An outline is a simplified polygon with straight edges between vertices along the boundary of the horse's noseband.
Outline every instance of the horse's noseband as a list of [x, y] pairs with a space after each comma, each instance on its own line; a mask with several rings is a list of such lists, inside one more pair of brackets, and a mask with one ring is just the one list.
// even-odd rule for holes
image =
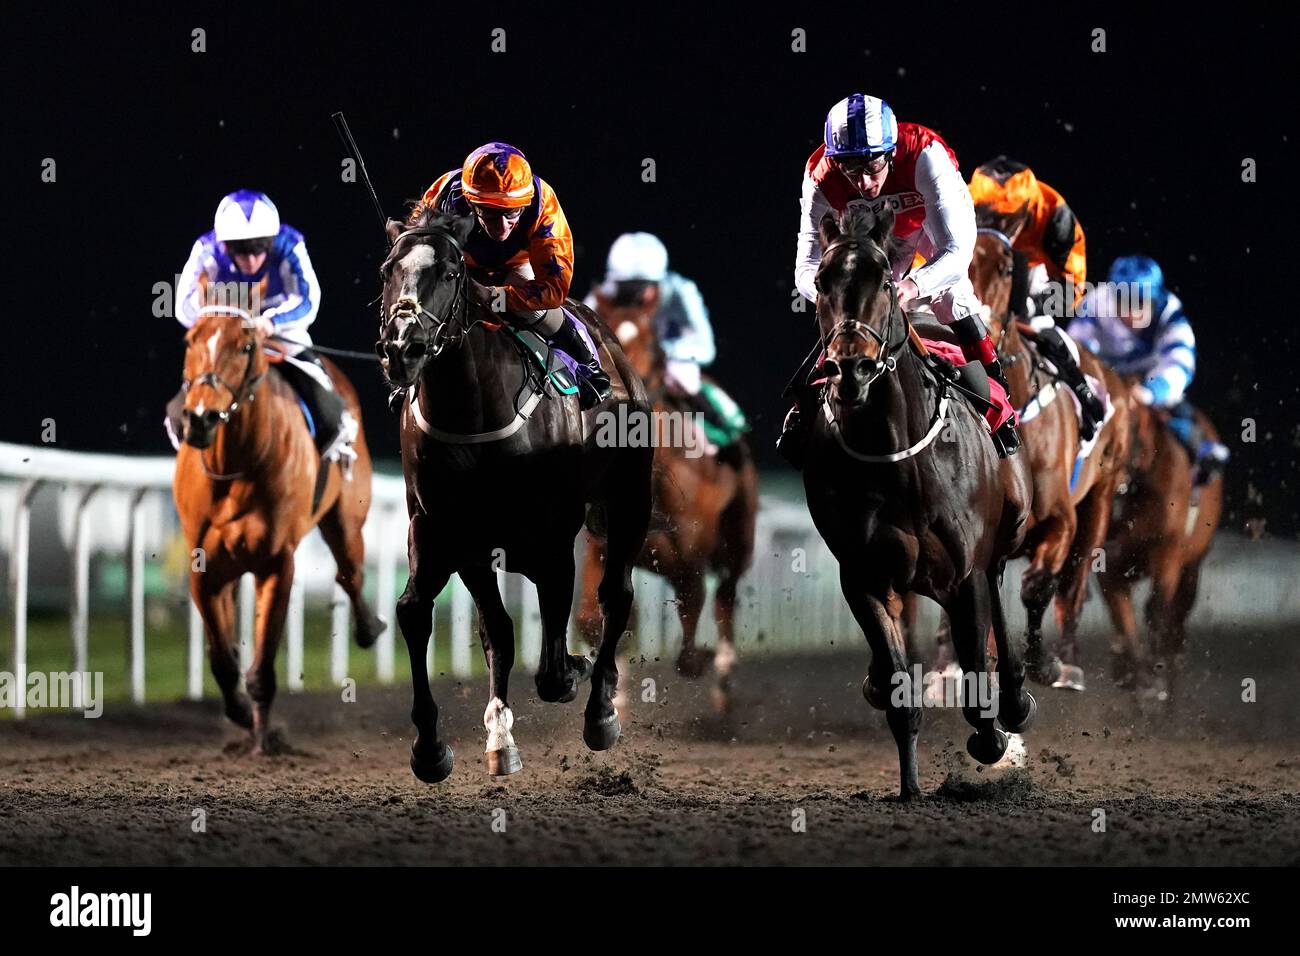
[[[885, 279], [885, 287], [891, 303], [883, 334], [868, 324], [856, 318], [843, 319], [833, 327], [826, 343], [828, 347], [837, 338], [842, 336], [857, 337], [867, 341], [875, 341], [881, 348], [879, 356], [874, 361], [874, 372], [862, 386], [862, 394], [866, 395], [872, 384], [881, 377], [897, 370], [898, 356], [908, 343], [907, 324], [904, 320], [901, 324], [903, 334], [897, 343], [891, 343], [889, 339], [897, 317], [901, 317], [902, 311], [898, 303], [896, 287], [891, 275]], [[839, 373], [838, 362], [828, 359], [826, 363], [832, 375]]]
[[243, 380], [237, 388], [232, 387], [221, 378], [214, 369], [200, 375], [192, 381], [182, 380], [182, 390], [187, 393], [196, 385], [207, 385], [211, 387], [223, 389], [232, 395], [232, 402], [223, 410], [216, 413], [220, 424], [226, 424], [244, 401], [252, 402], [256, 391], [267, 374], [265, 371], [255, 376], [252, 375], [253, 365], [256, 347], [248, 355], [248, 362]]
[[438, 315], [430, 311], [414, 296], [406, 295], [399, 297], [392, 305], [385, 319], [386, 324], [400, 319], [413, 320], [430, 342], [424, 358], [436, 357], [449, 345], [458, 342], [470, 327], [465, 321], [468, 313], [468, 279], [463, 248], [458, 238], [448, 230], [434, 227], [420, 227], [406, 230], [397, 236], [382, 268], [386, 268], [395, 257], [401, 241], [408, 237], [435, 237], [445, 239], [451, 246], [459, 261], [456, 284], [452, 299], [444, 315]]

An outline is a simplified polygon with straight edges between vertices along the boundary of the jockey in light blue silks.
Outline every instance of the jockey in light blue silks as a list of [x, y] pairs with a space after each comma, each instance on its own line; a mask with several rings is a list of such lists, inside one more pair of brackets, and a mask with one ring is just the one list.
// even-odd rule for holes
[[740, 408], [714, 382], [704, 380], [701, 371], [716, 359], [716, 348], [709, 312], [694, 281], [668, 269], [668, 252], [662, 240], [647, 231], [621, 234], [609, 249], [604, 280], [584, 301], [590, 308], [597, 309], [597, 293], [618, 305], [656, 304], [655, 329], [665, 360], [665, 372], [669, 385], [690, 398], [705, 416], [704, 427], [710, 441], [719, 446], [727, 444], [748, 428]]
[[1166, 288], [1163, 272], [1154, 260], [1145, 256], [1124, 256], [1112, 262], [1107, 283], [1091, 292], [1069, 327], [1068, 334], [1123, 376], [1139, 379], [1132, 394], [1141, 403], [1167, 412], [1169, 426], [1192, 456], [1203, 480], [1230, 457], [1227, 448], [1196, 433], [1192, 406], [1184, 396], [1196, 372], [1196, 340], [1180, 299]]
[[[251, 309], [253, 319], [264, 336], [274, 336], [285, 357], [276, 366], [300, 397], [309, 427], [324, 458], [341, 452], [349, 457], [351, 439], [355, 437], [357, 425], [339, 397], [320, 358], [314, 353], [308, 329], [317, 316], [322, 293], [301, 233], [280, 221], [278, 210], [264, 193], [241, 189], [224, 197], [216, 210], [213, 229], [198, 238], [181, 273], [177, 293], [177, 318], [187, 329], [197, 322], [213, 289], [261, 289], [259, 298], [249, 299], [246, 292], [240, 294], [241, 301], [227, 303], [224, 296], [216, 296], [217, 302]], [[166, 426], [173, 445], [179, 449], [183, 393], [169, 402]]]

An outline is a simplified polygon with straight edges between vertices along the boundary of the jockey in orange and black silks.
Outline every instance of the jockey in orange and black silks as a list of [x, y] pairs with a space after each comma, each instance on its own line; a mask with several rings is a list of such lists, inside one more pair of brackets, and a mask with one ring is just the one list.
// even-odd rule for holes
[[589, 407], [609, 396], [610, 382], [597, 357], [562, 309], [573, 277], [573, 236], [553, 187], [534, 174], [524, 153], [509, 144], [491, 141], [470, 153], [461, 167], [444, 173], [427, 189], [412, 215], [412, 219], [428, 209], [459, 217], [473, 214], [477, 222], [464, 246], [466, 264], [471, 269], [470, 296], [475, 301], [498, 312], [514, 326], [533, 329], [580, 363], [583, 407]]
[[[1059, 192], [1037, 178], [1030, 167], [1002, 155], [978, 167], [969, 184], [981, 232], [994, 234], [1014, 252], [1024, 256], [1029, 268], [1022, 301], [1012, 301], [1012, 311], [1029, 317], [1040, 353], [1053, 364], [1078, 398], [1081, 407], [1080, 430], [1083, 441], [1090, 439], [1105, 416], [1105, 406], [1093, 391], [1080, 368], [1077, 344], [1056, 324], [1053, 311], [1065, 316], [1067, 301], [1076, 310], [1083, 301], [1086, 277], [1085, 235], [1077, 217]], [[1019, 299], [1018, 283], [1013, 283], [1013, 291]], [[1052, 307], [1054, 297], [1061, 308]]]

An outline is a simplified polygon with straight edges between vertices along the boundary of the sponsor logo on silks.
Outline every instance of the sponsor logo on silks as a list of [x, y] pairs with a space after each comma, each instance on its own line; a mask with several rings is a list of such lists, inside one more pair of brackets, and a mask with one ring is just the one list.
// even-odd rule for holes
[[874, 214], [878, 214], [886, 208], [891, 208], [897, 213], [903, 213], [924, 206], [924, 199], [919, 193], [910, 191], [902, 193], [881, 195], [873, 199], [859, 197], [849, 201], [846, 205], [846, 209], [865, 208], [870, 210]]
[[24, 683], [12, 672], [0, 671], [0, 709], [20, 709], [20, 703], [31, 709], [81, 709], [85, 718], [92, 719], [100, 717], [103, 712], [103, 672], [32, 672], [27, 674]]
[[152, 901], [150, 893], [82, 893], [77, 885], [73, 885], [68, 893], [56, 893], [50, 898], [51, 906], [50, 923], [52, 927], [69, 928], [83, 927], [96, 928], [126, 927], [132, 929], [133, 935], [138, 937], [150, 935]]

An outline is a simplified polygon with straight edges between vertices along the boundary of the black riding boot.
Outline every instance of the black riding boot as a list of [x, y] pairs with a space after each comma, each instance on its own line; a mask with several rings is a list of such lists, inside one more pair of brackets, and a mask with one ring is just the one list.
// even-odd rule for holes
[[579, 386], [580, 404], [583, 409], [589, 409], [601, 403], [610, 396], [612, 389], [611, 381], [608, 375], [601, 367], [597, 357], [588, 346], [585, 340], [566, 316], [558, 330], [549, 337], [549, 343], [565, 352], [583, 367], [586, 374], [579, 374]]
[[[278, 368], [307, 406], [313, 422], [317, 450], [323, 455], [328, 451], [337, 439], [342, 429], [342, 420], [345, 404], [337, 392], [325, 388], [310, 374], [294, 366], [292, 362], [284, 361], [279, 364]], [[295, 360], [311, 362], [328, 375], [319, 357], [309, 349], [304, 349], [294, 356]]]
[[776, 443], [777, 452], [794, 468], [801, 471], [805, 464], [809, 429], [802, 417], [800, 404], [797, 399], [784, 420], [781, 434]]
[[[1010, 389], [993, 344], [981, 319], [974, 314], [952, 322], [951, 326], [967, 360], [980, 362], [989, 378], [999, 383], [1009, 397]], [[1009, 457], [1017, 452], [1021, 444], [1013, 418], [1003, 423], [992, 436], [999, 455], [1004, 458]]]
[[1092, 390], [1063, 337], [1061, 330], [1054, 325], [1035, 332], [1035, 341], [1041, 354], [1056, 367], [1061, 377], [1079, 399], [1081, 409], [1080, 432], [1081, 439], [1085, 441], [1092, 439], [1098, 425], [1104, 420], [1105, 406]]

